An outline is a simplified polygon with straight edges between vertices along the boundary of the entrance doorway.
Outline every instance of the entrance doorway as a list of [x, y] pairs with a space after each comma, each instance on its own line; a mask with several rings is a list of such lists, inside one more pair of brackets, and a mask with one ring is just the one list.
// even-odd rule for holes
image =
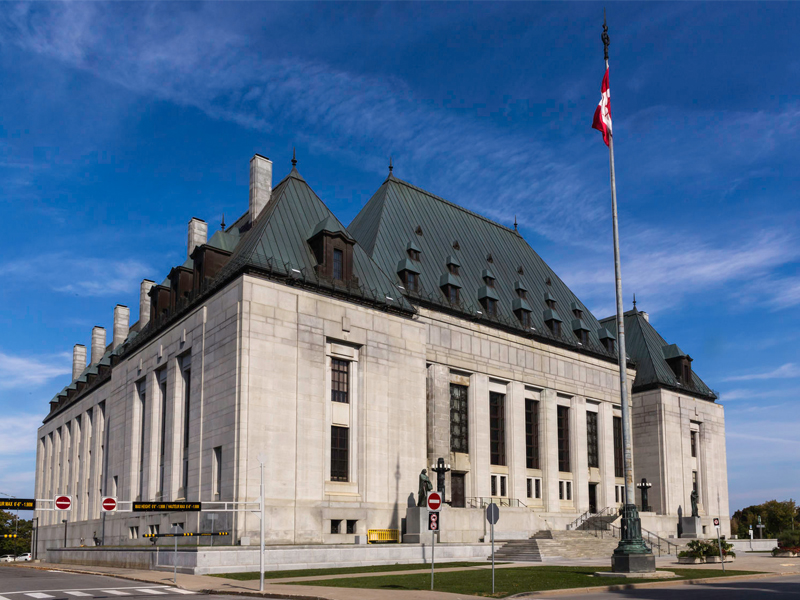
[[451, 472], [451, 506], [454, 507], [461, 508], [465, 507], [465, 473], [455, 473]]
[[589, 511], [593, 514], [597, 513], [597, 483], [590, 483], [588, 488], [589, 494]]

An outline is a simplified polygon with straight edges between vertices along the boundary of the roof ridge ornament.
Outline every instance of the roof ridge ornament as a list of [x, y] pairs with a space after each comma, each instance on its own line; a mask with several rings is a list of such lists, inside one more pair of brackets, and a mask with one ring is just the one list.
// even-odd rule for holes
[[633, 308], [634, 312], [637, 312], [636, 301], [636, 297], [634, 292], [633, 297]]
[[296, 149], [297, 148], [293, 147], [293, 156], [291, 162], [293, 166], [293, 168], [295, 168], [298, 161], [297, 162], [296, 155]]
[[393, 162], [392, 157], [390, 154], [389, 169], [389, 173], [391, 176], [393, 169]]
[[515, 213], [514, 220], [514, 231], [518, 233], [518, 228], [517, 217]]
[[224, 211], [222, 214], [222, 219], [220, 225], [221, 230], [225, 231], [225, 224]]

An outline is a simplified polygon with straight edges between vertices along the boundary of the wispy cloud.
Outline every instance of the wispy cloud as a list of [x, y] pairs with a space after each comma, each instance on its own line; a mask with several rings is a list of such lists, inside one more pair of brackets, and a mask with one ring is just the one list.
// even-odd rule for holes
[[765, 372], [733, 376], [723, 379], [723, 381], [738, 381], [763, 380], [793, 378], [800, 377], [800, 365], [793, 363], [786, 363], [778, 368]]
[[129, 293], [137, 288], [143, 278], [153, 275], [151, 269], [138, 259], [111, 259], [103, 257], [83, 257], [65, 252], [63, 253], [46, 254], [27, 258], [21, 257], [9, 259], [4, 263], [0, 263], [0, 276], [4, 277], [10, 282], [25, 282], [26, 285], [43, 283], [53, 290], [80, 296], [108, 296]]
[[36, 429], [42, 424], [43, 415], [25, 414], [11, 414], [5, 416], [0, 422], [0, 456], [8, 456], [35, 452]]
[[[45, 356], [31, 357], [13, 356], [0, 351], [0, 389], [7, 389], [23, 387], [39, 386], [54, 378], [69, 374], [71, 374], [71, 356], [66, 353]], [[9, 422], [9, 418], [0, 419], [1, 427]], [[4, 438], [0, 438], [0, 447], [2, 444]]]
[[800, 398], [800, 389], [754, 389], [739, 388], [721, 392], [721, 400], [724, 402], [740, 400], [757, 401], [770, 398]]

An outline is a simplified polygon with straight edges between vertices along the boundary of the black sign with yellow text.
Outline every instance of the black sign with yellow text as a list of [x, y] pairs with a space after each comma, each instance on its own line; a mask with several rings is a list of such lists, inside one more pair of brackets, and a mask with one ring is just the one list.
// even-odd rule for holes
[[194, 512], [201, 511], [201, 502], [132, 502], [132, 512]]
[[8, 498], [0, 499], [0, 509], [29, 510], [35, 510], [36, 506], [36, 499], [30, 499]]

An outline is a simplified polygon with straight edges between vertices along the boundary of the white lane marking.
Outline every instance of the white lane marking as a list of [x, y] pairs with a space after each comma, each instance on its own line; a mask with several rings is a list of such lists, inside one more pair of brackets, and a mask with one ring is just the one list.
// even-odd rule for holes
[[178, 588], [166, 588], [164, 589], [170, 593], [189, 594], [196, 594], [197, 592], [187, 590]]
[[[124, 592], [117, 590], [110, 589], [108, 590], [100, 590], [101, 592], [108, 593], [114, 595], [121, 595], [119, 596], [129, 595], [129, 593], [128, 592]], [[125, 589], [129, 589], [131, 588], [127, 588]]]
[[0, 596], [0, 600], [11, 600], [3, 596]]
[[80, 591], [64, 591], [64, 593], [71, 596], [82, 597], [92, 596], [93, 595]]
[[27, 593], [24, 595], [37, 599], [46, 599], [53, 598], [54, 596], [47, 594], [39, 592], [34, 592], [32, 593]]
[[166, 594], [167, 592], [162, 589], [148, 588], [141, 588], [143, 589], [139, 589], [135, 590], [137, 591], [149, 594], [156, 595]]
[[[142, 588], [138, 586], [136, 587], [127, 586], [122, 588], [109, 588], [105, 587], [101, 588], [86, 588], [74, 589], [70, 591], [101, 591], [118, 595], [130, 595], [126, 592], [117, 592], [114, 590], [141, 590]], [[55, 590], [34, 590], [22, 591], [2, 592], [7, 595], [20, 594], [29, 595], [34, 593], [47, 592], [52, 592], [56, 593], [61, 591], [61, 589], [57, 589]], [[169, 587], [164, 585], [157, 586], [150, 586], [158, 589]], [[3, 600], [9, 600], [8, 598]]]

